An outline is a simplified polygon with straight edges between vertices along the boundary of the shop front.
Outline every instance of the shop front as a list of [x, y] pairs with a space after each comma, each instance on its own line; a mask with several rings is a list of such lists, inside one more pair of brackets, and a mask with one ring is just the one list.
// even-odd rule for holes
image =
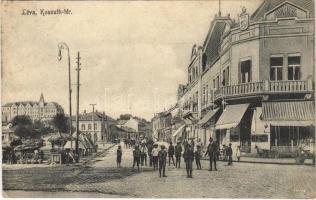
[[215, 127], [216, 131], [216, 140], [222, 149], [223, 145], [228, 146], [230, 142], [232, 145], [233, 152], [236, 150], [237, 146], [240, 146], [242, 152], [249, 153], [251, 144], [251, 125], [252, 113], [253, 113], [251, 109], [249, 109], [249, 104], [238, 104], [234, 105], [228, 105], [223, 111], [217, 122]]
[[315, 138], [315, 105], [313, 101], [290, 101], [286, 102], [264, 102], [262, 106], [262, 117], [269, 125], [270, 130], [269, 141], [270, 145], [270, 149], [272, 156], [277, 157], [291, 157], [295, 156], [299, 148], [303, 150], [308, 154], [314, 154]]

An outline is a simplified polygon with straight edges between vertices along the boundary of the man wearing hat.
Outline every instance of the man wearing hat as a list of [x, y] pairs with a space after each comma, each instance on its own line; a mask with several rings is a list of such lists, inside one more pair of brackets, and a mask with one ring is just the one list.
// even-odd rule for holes
[[165, 150], [165, 146], [163, 145], [161, 145], [161, 149], [158, 154], [159, 166], [159, 177], [161, 178], [162, 173], [161, 175], [162, 171], [163, 173], [163, 177], [168, 177], [165, 174], [165, 169], [167, 158], [167, 151]]
[[208, 144], [207, 150], [205, 154], [206, 155], [204, 156], [209, 155], [210, 164], [210, 168], [209, 171], [212, 171], [212, 164], [214, 161], [214, 167], [216, 172], [217, 170], [216, 164], [217, 154], [218, 148], [216, 143], [211, 136], [209, 140], [210, 141], [209, 146]]
[[181, 157], [182, 151], [182, 146], [180, 141], [178, 141], [176, 146], [175, 147], [176, 164], [176, 168], [178, 167], [180, 168]]

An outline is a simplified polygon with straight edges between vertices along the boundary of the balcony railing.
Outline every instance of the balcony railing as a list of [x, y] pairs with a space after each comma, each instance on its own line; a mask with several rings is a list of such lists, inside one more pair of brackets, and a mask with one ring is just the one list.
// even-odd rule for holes
[[245, 83], [241, 84], [222, 87], [214, 92], [215, 100], [222, 97], [230, 97], [244, 95], [254, 95], [264, 93], [279, 93], [300, 92], [305, 92], [312, 91], [312, 84], [311, 80], [305, 81], [268, 81], [264, 80], [266, 81]]

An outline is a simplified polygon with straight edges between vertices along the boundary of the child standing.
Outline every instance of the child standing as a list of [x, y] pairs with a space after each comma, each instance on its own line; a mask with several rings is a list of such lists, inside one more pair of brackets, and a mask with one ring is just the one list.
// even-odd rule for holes
[[229, 145], [226, 150], [226, 153], [228, 157], [228, 165], [232, 165], [232, 156], [233, 154], [231, 146], [232, 146], [230, 142]]
[[237, 146], [236, 153], [237, 159], [239, 163], [240, 161], [241, 154], [240, 147], [241, 146]]
[[117, 167], [120, 168], [121, 167], [121, 163], [122, 153], [121, 147], [119, 144], [117, 151]]
[[202, 169], [201, 166], [200, 160], [202, 156], [201, 147], [202, 146], [197, 145], [197, 149], [194, 154], [196, 155], [194, 155], [195, 157], [197, 168], [197, 170]]

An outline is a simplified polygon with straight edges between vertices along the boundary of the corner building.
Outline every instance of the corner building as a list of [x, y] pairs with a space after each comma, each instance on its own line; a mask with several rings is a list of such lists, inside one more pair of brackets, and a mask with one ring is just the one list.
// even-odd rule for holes
[[299, 146], [308, 151], [313, 151], [315, 139], [314, 67], [314, 2], [310, 0], [301, 1], [289, 0], [264, 0], [254, 13], [250, 15], [244, 7], [240, 13], [239, 18], [236, 22], [228, 16], [216, 15], [211, 23], [209, 31], [202, 46], [194, 45], [192, 49], [191, 62], [188, 67], [188, 83], [178, 87], [178, 103], [180, 110], [180, 114], [187, 124], [181, 131], [177, 131], [177, 138], [188, 139], [192, 138], [199, 139], [206, 145], [210, 136], [216, 139], [220, 146], [232, 143], [234, 152], [237, 146], [241, 146], [241, 151], [245, 153], [256, 153], [255, 146], [268, 151], [275, 156], [294, 153]]

